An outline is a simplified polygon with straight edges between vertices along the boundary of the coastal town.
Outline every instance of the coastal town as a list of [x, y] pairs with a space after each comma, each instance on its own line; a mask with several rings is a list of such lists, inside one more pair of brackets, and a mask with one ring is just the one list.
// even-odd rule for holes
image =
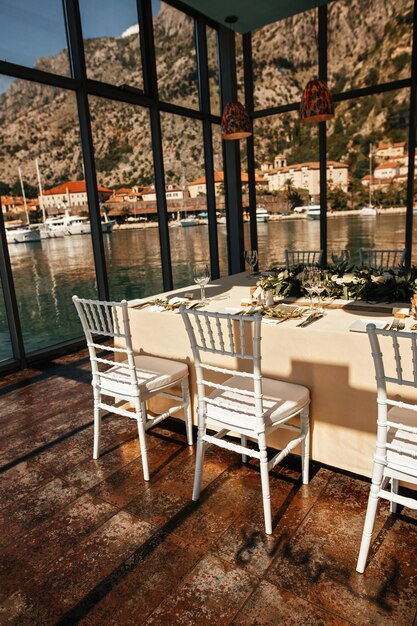
[[[327, 160], [327, 180], [330, 212], [341, 211], [359, 212], [369, 198], [375, 198], [367, 203], [378, 209], [387, 208], [387, 204], [381, 203], [381, 198], [395, 196], [397, 201], [387, 203], [403, 208], [408, 168], [408, 155], [405, 141], [393, 143], [379, 143], [370, 154], [370, 172], [362, 177], [354, 200], [353, 187], [348, 164]], [[320, 206], [320, 173], [319, 162], [288, 163], [285, 154], [275, 155], [273, 163], [265, 162], [256, 171], [255, 180], [258, 202], [268, 219], [295, 218], [306, 217], [309, 205]], [[85, 180], [65, 181], [57, 186], [41, 188], [36, 197], [27, 197], [22, 180], [22, 195], [3, 194], [0, 198], [6, 225], [10, 227], [28, 222], [37, 223], [46, 218], [56, 217], [64, 214], [88, 216], [88, 201]], [[99, 184], [97, 190], [103, 215], [117, 225], [134, 226], [150, 225], [158, 221], [155, 185], [111, 188]], [[168, 183], [165, 188], [166, 201], [170, 224], [194, 225], [207, 223], [206, 202], [206, 180], [204, 176], [194, 180]], [[214, 182], [218, 222], [225, 221], [224, 184], [224, 172], [214, 171]], [[248, 173], [241, 172], [243, 210], [248, 206]], [[257, 221], [267, 221], [260, 217]]]

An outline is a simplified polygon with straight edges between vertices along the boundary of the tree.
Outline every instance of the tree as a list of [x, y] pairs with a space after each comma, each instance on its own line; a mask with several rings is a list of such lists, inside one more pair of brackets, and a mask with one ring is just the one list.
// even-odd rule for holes
[[299, 206], [303, 204], [303, 200], [300, 194], [300, 190], [296, 188], [291, 178], [288, 178], [285, 182], [283, 188], [286, 197], [288, 208], [288, 210], [292, 210], [295, 206]]
[[329, 204], [333, 210], [338, 211], [346, 210], [348, 207], [348, 196], [346, 192], [339, 186], [332, 186], [328, 188], [327, 195], [327, 199]]
[[10, 186], [9, 184], [4, 182], [5, 181], [0, 181], [0, 195], [8, 195], [10, 192]]

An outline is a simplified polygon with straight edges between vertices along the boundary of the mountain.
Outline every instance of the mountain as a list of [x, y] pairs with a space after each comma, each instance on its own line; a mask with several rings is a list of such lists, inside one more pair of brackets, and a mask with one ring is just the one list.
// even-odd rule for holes
[[[25, 180], [36, 185], [34, 161], [38, 157], [45, 186], [52, 186], [69, 179], [83, 178], [75, 93], [16, 79], [0, 97], [0, 180], [12, 184], [17, 178], [17, 167], [21, 166]], [[329, 5], [329, 86], [337, 91], [393, 80], [410, 75], [411, 56], [412, 0], [337, 0]], [[265, 108], [299, 100], [305, 83], [317, 71], [314, 11], [310, 11], [265, 27], [254, 33], [253, 48], [256, 108]], [[90, 105], [98, 180], [108, 186], [151, 183], [154, 178], [150, 137], [149, 114], [146, 109], [90, 96]], [[341, 103], [336, 107], [336, 117], [328, 126], [328, 155], [330, 159], [349, 162], [352, 174], [359, 178], [366, 171], [369, 141], [407, 139], [409, 89]], [[154, 19], [157, 67], [160, 97], [165, 100], [194, 108], [198, 107], [196, 60], [193, 33], [193, 21], [168, 5], [161, 3], [161, 10]], [[254, 131], [257, 166], [284, 151], [289, 163], [318, 159], [317, 125], [300, 126], [296, 112], [254, 121]], [[127, 85], [141, 90], [143, 86], [137, 34], [116, 38], [101, 38], [84, 41], [88, 77], [119, 85]], [[203, 175], [202, 127], [199, 121], [161, 113], [165, 167], [169, 181], [178, 182], [184, 173], [188, 181]], [[67, 53], [65, 49], [56, 56], [38, 59], [37, 68], [65, 75], [69, 73]], [[208, 28], [211, 101], [218, 101], [216, 70], [216, 53], [212, 30]], [[215, 131], [214, 149], [218, 162], [221, 154], [220, 137]]]

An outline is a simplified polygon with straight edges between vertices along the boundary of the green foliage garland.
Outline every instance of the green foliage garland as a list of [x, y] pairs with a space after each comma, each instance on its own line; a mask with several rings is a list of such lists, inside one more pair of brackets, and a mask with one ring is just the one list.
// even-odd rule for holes
[[[336, 299], [355, 300], [364, 300], [370, 302], [408, 302], [417, 291], [417, 267], [413, 266], [408, 271], [404, 268], [385, 270], [370, 268], [348, 266], [347, 261], [336, 265], [329, 266], [325, 272], [327, 278], [325, 296]], [[301, 281], [303, 265], [289, 269], [278, 268], [263, 276], [258, 280], [257, 285], [262, 287], [266, 291], [272, 290], [276, 297], [299, 297], [307, 295], [303, 290]]]

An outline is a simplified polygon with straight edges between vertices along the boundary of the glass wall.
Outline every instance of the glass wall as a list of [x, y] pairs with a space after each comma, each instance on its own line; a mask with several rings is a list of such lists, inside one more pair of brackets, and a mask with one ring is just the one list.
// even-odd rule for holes
[[175, 261], [172, 266], [174, 287], [180, 287], [193, 282], [193, 265], [203, 263], [210, 265], [207, 205], [206, 197], [207, 193], [204, 163], [202, 125], [200, 121], [162, 112], [161, 120], [164, 160], [166, 193], [169, 217], [171, 256]]
[[92, 79], [120, 86], [126, 85], [137, 88], [143, 89], [143, 83], [139, 34], [139, 29], [136, 0], [124, 0], [123, 4], [115, 0], [107, 0], [99, 3], [95, 0], [80, 0], [80, 11], [81, 15], [87, 76]]
[[220, 88], [219, 65], [217, 41], [217, 31], [210, 27], [206, 27], [207, 48], [208, 66], [210, 97], [210, 104], [211, 112], [216, 115], [221, 114], [220, 101]]
[[252, 63], [254, 82], [254, 100], [256, 109], [264, 109], [299, 101], [304, 87], [308, 80], [318, 73], [318, 59], [316, 35], [317, 30], [316, 17], [316, 10], [311, 10], [288, 18], [256, 30], [252, 35]]
[[13, 358], [12, 345], [11, 343], [9, 329], [4, 300], [3, 292], [0, 280], [0, 364], [4, 361], [8, 360]]
[[[103, 222], [103, 244], [111, 299], [134, 298], [159, 292], [169, 287], [169, 266], [163, 273], [155, 185], [162, 176], [162, 157], [174, 287], [191, 283], [193, 262], [210, 262], [202, 122], [212, 123], [220, 273], [226, 274], [228, 266], [223, 149], [217, 117], [220, 113], [219, 68], [216, 31], [206, 25], [210, 100], [200, 112], [194, 19], [166, 2], [149, 2], [153, 15], [156, 68], [151, 67], [153, 54], [141, 54], [136, 0], [126, 0], [122, 6], [115, 0], [79, 0], [82, 32], [68, 45], [67, 39], [79, 25], [67, 31], [62, 2], [55, 0], [3, 2], [0, 51], [0, 191], [25, 346], [27, 354], [82, 335], [71, 301], [72, 293], [97, 297], [96, 274], [104, 278], [103, 267], [94, 268], [93, 241], [89, 234], [65, 235], [50, 237], [44, 224], [56, 214], [77, 217], [78, 228], [89, 227], [89, 214], [97, 207], [89, 206], [84, 179], [97, 184]], [[327, 142], [327, 176], [328, 250], [336, 253], [347, 247], [354, 260], [357, 247], [403, 247], [405, 242], [405, 203], [408, 172], [409, 90], [396, 82], [411, 75], [412, 0], [337, 0], [318, 10], [328, 12], [328, 76], [334, 94], [351, 89], [368, 91], [337, 104], [335, 119], [326, 124]], [[285, 248], [319, 248], [320, 240], [319, 220], [307, 219], [308, 207], [321, 205], [319, 172], [318, 125], [299, 125], [297, 109], [306, 82], [318, 73], [317, 10], [308, 11], [256, 30], [252, 37], [255, 111], [254, 132], [256, 170], [254, 174], [258, 209], [266, 211], [270, 221], [257, 220], [261, 270], [283, 262]], [[86, 98], [75, 98], [80, 85], [71, 76], [71, 54], [83, 42], [88, 80], [82, 87]], [[242, 215], [248, 206], [248, 163], [245, 140], [239, 144], [242, 170]], [[243, 101], [242, 37], [236, 33], [236, 62], [239, 97]], [[3, 303], [0, 297], [0, 332], [4, 337], [2, 359], [11, 354]], [[156, 69], [158, 93], [142, 94], [144, 69], [150, 78]], [[94, 155], [97, 176], [83, 164], [83, 156]], [[21, 244], [13, 226], [24, 231], [31, 241]], [[363, 206], [379, 211], [376, 216], [361, 216]], [[249, 247], [249, 223], [244, 223], [245, 247]], [[95, 241], [97, 259], [101, 258], [101, 241]], [[162, 155], [159, 151], [159, 120], [161, 124]], [[93, 146], [90, 141], [88, 122], [91, 116]], [[47, 84], [39, 84], [39, 68]], [[188, 217], [194, 226], [180, 225]], [[36, 163], [43, 189], [40, 194]], [[79, 132], [79, 114], [84, 121]]]
[[[358, 261], [358, 248], [396, 249], [404, 247], [405, 233], [406, 191], [408, 167], [408, 90], [400, 90], [343, 102], [337, 106], [335, 119], [328, 124], [328, 208], [329, 212], [328, 229], [329, 256], [332, 252], [338, 255], [341, 250], [348, 250], [353, 263]], [[372, 125], [366, 122], [373, 119]]]
[[[29, 353], [83, 335], [71, 298], [73, 294], [97, 298], [91, 239], [88, 234], [78, 235], [79, 229], [89, 232], [89, 222], [86, 216], [88, 206], [83, 171], [75, 94], [60, 89], [16, 79], [0, 98], [0, 140], [1, 152], [0, 179], [6, 234], [17, 296], [25, 349]], [[38, 186], [39, 179], [42, 184], [42, 197]]]
[[159, 98], [168, 102], [197, 109], [199, 105], [195, 40], [194, 31], [194, 20], [161, 0], [158, 12], [154, 16], [154, 35]]
[[328, 4], [328, 75], [330, 88], [337, 92], [388, 82], [409, 77], [411, 72], [411, 52], [413, 13], [413, 0], [391, 0], [382, 3], [378, 0], [368, 0], [364, 2], [348, 0], [339, 0]]
[[[308, 219], [308, 205], [320, 205], [320, 184], [318, 132], [318, 125], [300, 124], [297, 111], [258, 119], [254, 123], [254, 134], [256, 177], [256, 197], [258, 213], [258, 249], [260, 270], [284, 263], [285, 249], [320, 249], [320, 229], [319, 220]], [[269, 223], [264, 222], [261, 212], [264, 208], [269, 214]]]
[[[63, 8], [63, 3], [56, 0], [39, 0], [35, 3], [30, 0], [13, 0], [0, 3], [1, 14], [0, 27], [0, 59], [6, 61], [70, 77], [70, 66], [68, 54], [66, 30]], [[3, 76], [0, 86], [2, 90], [10, 83], [11, 79]]]
[[102, 214], [115, 223], [112, 232], [104, 234], [104, 241], [110, 296], [114, 300], [138, 298], [163, 291], [159, 237], [159, 227], [154, 179], [154, 171], [150, 131], [149, 112], [145, 108], [104, 99], [90, 97], [90, 104], [98, 188], [110, 189], [111, 193], [101, 203]]

